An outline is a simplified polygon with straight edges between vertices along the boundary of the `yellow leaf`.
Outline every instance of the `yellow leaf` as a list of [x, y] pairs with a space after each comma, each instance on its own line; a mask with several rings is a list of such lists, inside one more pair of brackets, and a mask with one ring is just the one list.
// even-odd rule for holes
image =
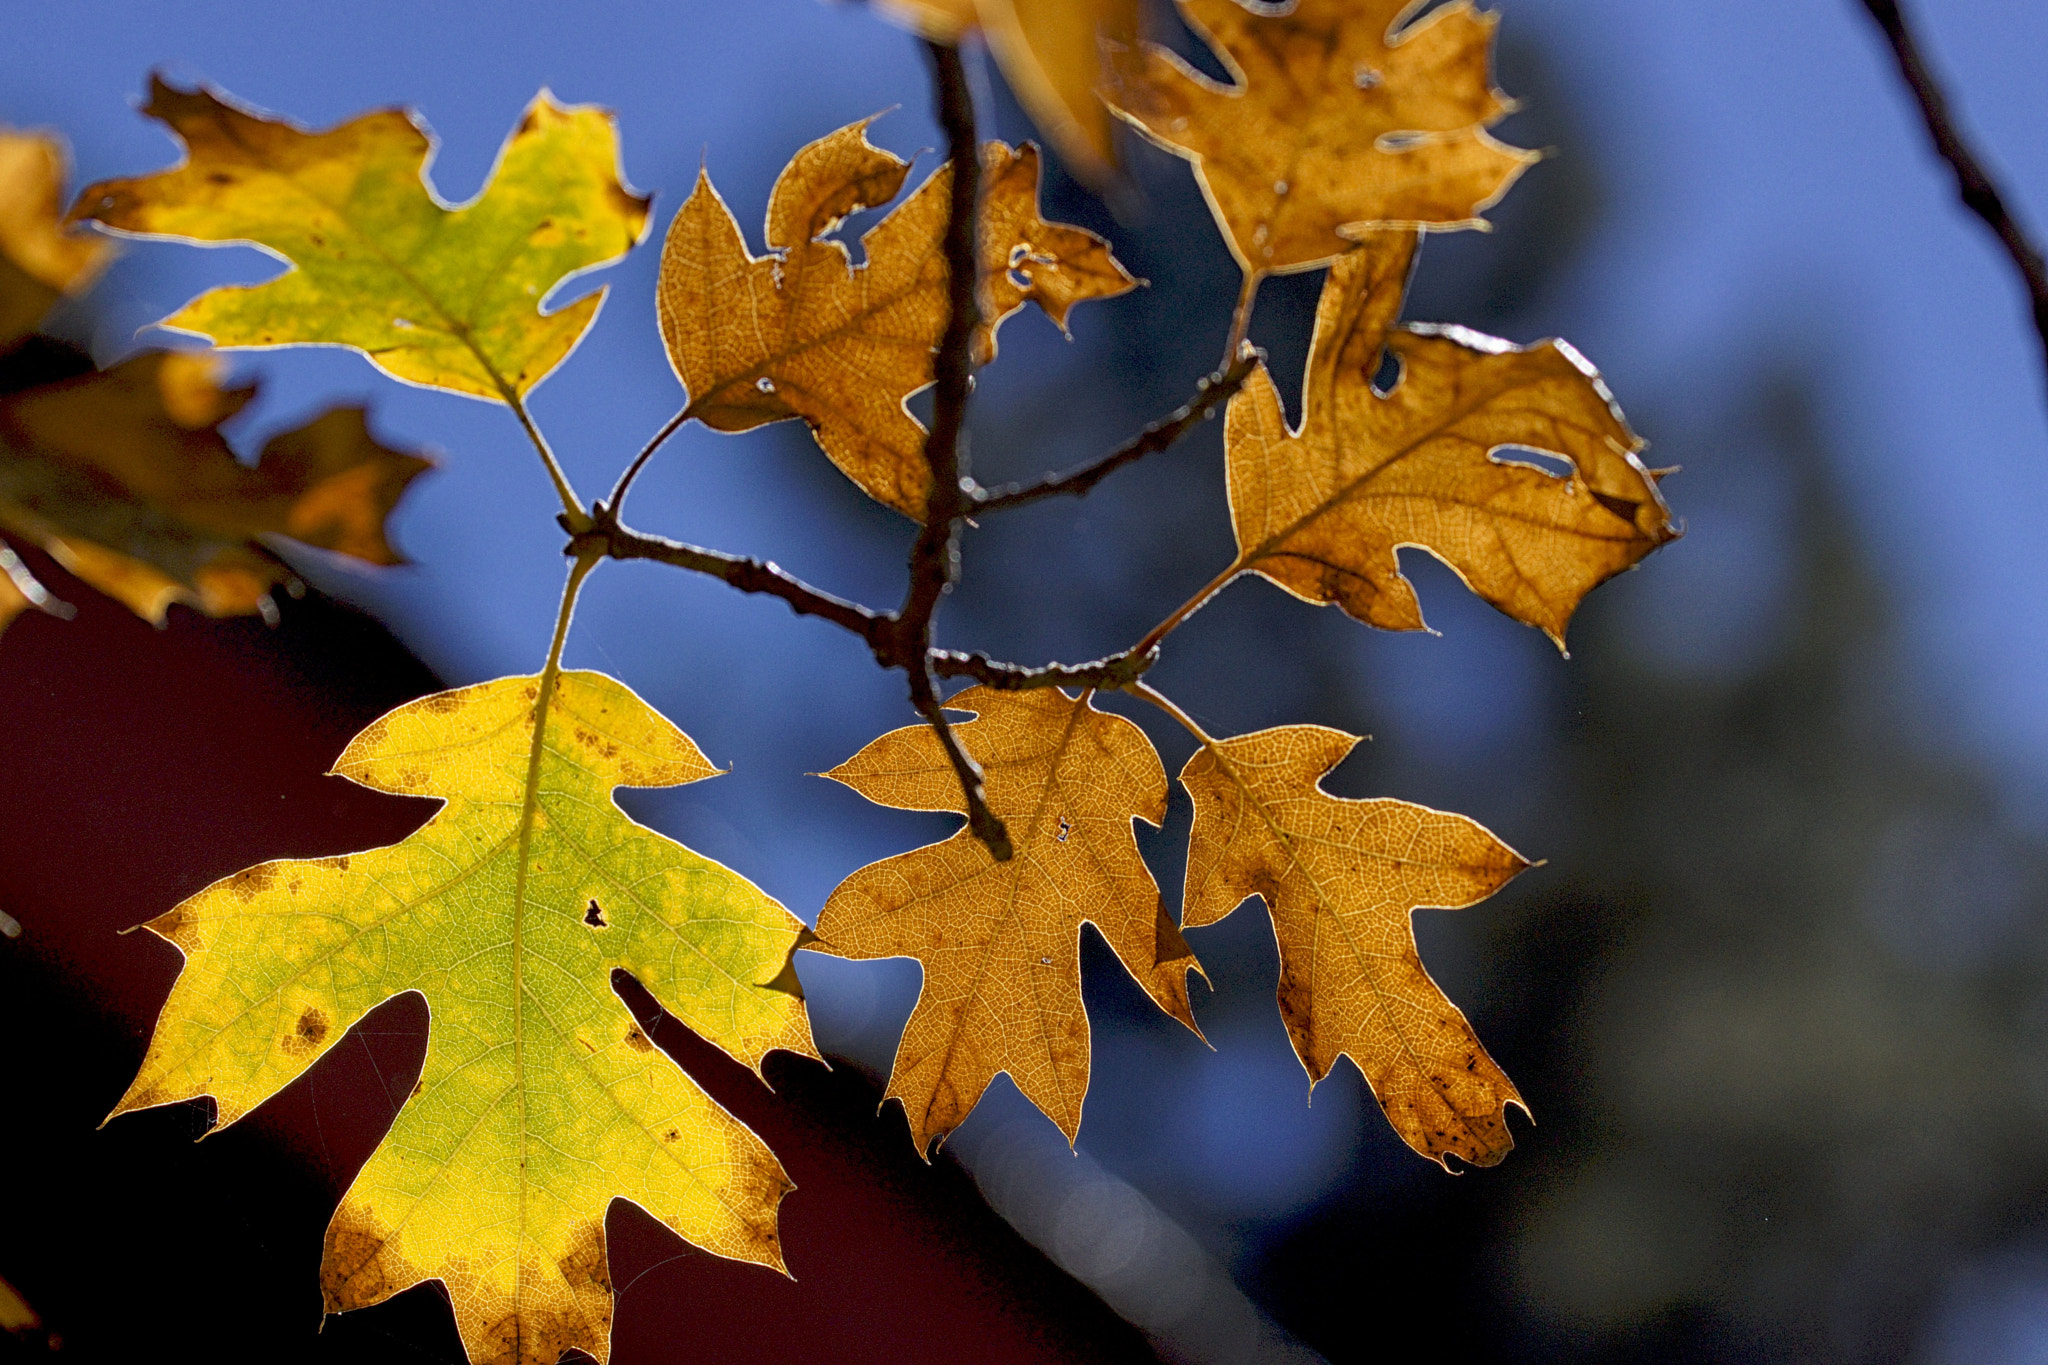
[[62, 294], [78, 292], [90, 284], [112, 255], [111, 244], [87, 235], [63, 230], [61, 197], [67, 170], [64, 144], [52, 135], [20, 132], [0, 126], [0, 350], [30, 333]]
[[1514, 1145], [1503, 1118], [1506, 1104], [1527, 1105], [1420, 962], [1411, 917], [1416, 907], [1463, 908], [1487, 897], [1530, 864], [1472, 820], [1400, 801], [1339, 799], [1323, 791], [1318, 780], [1346, 757], [1357, 738], [1319, 726], [1288, 726], [1204, 744], [1180, 774], [1194, 801], [1184, 921], [1189, 928], [1214, 924], [1254, 894], [1267, 902], [1280, 952], [1280, 1011], [1313, 1087], [1343, 1054], [1353, 1057], [1396, 1132], [1415, 1150], [1441, 1162], [1447, 1153], [1481, 1166], [1498, 1163]]
[[[865, 138], [869, 120], [848, 126], [799, 150], [775, 183], [766, 218], [767, 257], [752, 257], [735, 219], [704, 172], [670, 226], [663, 252], [659, 293], [661, 326], [672, 364], [689, 396], [689, 414], [716, 430], [735, 432], [797, 416], [806, 421], [833, 462], [871, 496], [920, 520], [930, 486], [923, 427], [904, 405], [910, 395], [932, 383], [932, 357], [949, 315], [942, 244], [951, 168], [943, 166], [861, 240], [867, 261], [855, 267], [844, 245], [825, 238], [849, 212], [887, 202], [900, 190], [909, 166]], [[1078, 228], [1042, 222], [1037, 213], [1037, 149], [989, 143], [983, 149], [984, 198], [981, 231], [984, 324], [974, 339], [977, 364], [994, 358], [996, 328], [1028, 299], [1063, 326], [1074, 302], [1123, 294], [1135, 284], [1098, 237]]]
[[263, 611], [273, 585], [293, 581], [289, 569], [257, 542], [278, 535], [380, 566], [402, 562], [386, 538], [385, 522], [411, 480], [431, 466], [420, 456], [382, 446], [370, 435], [360, 408], [333, 408], [305, 426], [271, 439], [253, 468], [240, 463], [218, 429], [250, 400], [253, 388], [222, 389], [217, 356], [154, 352], [104, 371], [0, 397], [0, 527], [47, 551], [77, 577], [159, 624], [172, 602], [184, 601], [215, 617]]
[[1537, 156], [1499, 143], [1486, 130], [1513, 107], [1492, 84], [1488, 64], [1497, 16], [1456, 0], [1398, 28], [1419, 0], [1300, 0], [1284, 10], [1253, 9], [1235, 0], [1180, 0], [1181, 13], [1226, 66], [1233, 83], [1216, 83], [1164, 48], [1149, 44], [1120, 56], [1107, 94], [1111, 107], [1168, 150], [1188, 159], [1238, 261], [1253, 276], [1323, 265], [1370, 229], [1401, 225], [1469, 228]]
[[471, 1360], [549, 1365], [571, 1347], [606, 1360], [612, 1301], [603, 1227], [609, 1201], [627, 1197], [694, 1243], [720, 1255], [781, 1268], [776, 1208], [791, 1185], [768, 1148], [648, 1042], [610, 984], [613, 968], [624, 968], [698, 1034], [756, 1070], [772, 1048], [816, 1056], [801, 999], [784, 976], [803, 925], [744, 878], [629, 820], [610, 798], [614, 787], [681, 784], [716, 775], [692, 741], [619, 683], [596, 673], [564, 672], [546, 694], [540, 678], [510, 678], [425, 697], [379, 719], [347, 746], [333, 771], [376, 790], [440, 798], [442, 810], [401, 844], [338, 858], [265, 863], [212, 886], [147, 925], [187, 957], [137, 1077], [113, 1113], [209, 1095], [230, 1124], [302, 1073], [368, 1011], [403, 991], [423, 994], [432, 1018], [420, 1083], [343, 1199], [328, 1230], [321, 1277], [328, 1312], [370, 1305], [428, 1277], [445, 1282]]
[[353, 347], [398, 379], [502, 402], [526, 394], [564, 360], [596, 317], [603, 289], [545, 315], [539, 305], [567, 277], [619, 258], [640, 239], [649, 201], [630, 192], [619, 179], [616, 131], [609, 113], [591, 106], [563, 107], [543, 90], [506, 142], [486, 188], [466, 206], [444, 205], [423, 179], [432, 139], [404, 110], [380, 110], [317, 134], [237, 105], [209, 90], [180, 91], [153, 77], [146, 113], [165, 122], [190, 150], [185, 164], [150, 176], [99, 183], [85, 190], [73, 212], [132, 235], [261, 245], [294, 267], [263, 285], [212, 289], [161, 324], [210, 337], [221, 346], [339, 345]]
[[[1322, 293], [1305, 383], [1303, 427], [1289, 430], [1271, 377], [1261, 367], [1229, 404], [1225, 436], [1231, 506], [1241, 569], [1251, 569], [1312, 603], [1335, 603], [1361, 622], [1389, 629], [1425, 628], [1412, 586], [1400, 571], [1395, 551], [1402, 546], [1422, 547], [1452, 567], [1475, 592], [1517, 620], [1540, 627], [1561, 645], [1570, 615], [1588, 591], [1678, 535], [1653, 479], [1636, 457], [1640, 446], [1593, 366], [1563, 342], [1547, 341], [1525, 348], [1455, 327], [1395, 326], [1418, 234], [1388, 232], [1336, 260]], [[1561, 458], [1573, 467], [1567, 478], [1512, 457], [1517, 446]], [[1384, 396], [1371, 386], [1384, 351], [1399, 360], [1400, 377]]]
[[[1134, 818], [1158, 825], [1166, 810], [1166, 777], [1151, 743], [1135, 725], [1054, 689], [1006, 693], [974, 686], [950, 700], [947, 707], [979, 716], [956, 729], [961, 742], [984, 770], [988, 807], [1007, 823], [1015, 856], [1000, 864], [965, 827], [941, 842], [870, 865], [852, 874], [833, 892], [819, 918], [817, 950], [849, 958], [914, 957], [924, 966], [924, 985], [899, 1047], [886, 1095], [901, 1100], [920, 1154], [963, 1122], [995, 1075], [1004, 1073], [1072, 1139], [1077, 1132], [1089, 1076], [1089, 1029], [1080, 994], [1079, 937], [1083, 922], [1094, 923], [1134, 978], [1161, 1008], [1194, 1030], [1185, 977], [1200, 966], [1169, 916], [1134, 840]], [[891, 731], [827, 774], [877, 803], [904, 809], [965, 812], [959, 782], [930, 728], [918, 726]]]

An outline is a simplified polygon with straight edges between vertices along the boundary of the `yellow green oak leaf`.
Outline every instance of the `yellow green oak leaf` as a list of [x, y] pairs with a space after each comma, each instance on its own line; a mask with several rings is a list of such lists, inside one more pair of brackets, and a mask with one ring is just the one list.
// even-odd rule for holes
[[772, 1048], [816, 1056], [790, 957], [805, 934], [801, 922], [743, 877], [628, 819], [611, 798], [614, 787], [684, 784], [716, 774], [694, 743], [622, 684], [593, 672], [561, 672], [547, 689], [541, 677], [515, 677], [425, 697], [385, 715], [350, 743], [333, 772], [376, 790], [442, 799], [442, 810], [402, 843], [342, 857], [262, 864], [209, 887], [147, 925], [186, 955], [138, 1076], [113, 1113], [212, 1095], [221, 1124], [233, 1123], [306, 1070], [370, 1009], [408, 990], [424, 996], [432, 1019], [421, 1080], [342, 1201], [328, 1229], [321, 1279], [328, 1312], [370, 1305], [427, 1278], [443, 1280], [472, 1361], [550, 1365], [572, 1347], [606, 1360], [612, 1308], [603, 1223], [612, 1198], [631, 1199], [691, 1242], [719, 1255], [781, 1268], [776, 1211], [791, 1183], [767, 1146], [646, 1040], [610, 980], [623, 967], [693, 1031], [757, 1071]]
[[209, 337], [223, 348], [321, 344], [353, 347], [397, 379], [507, 403], [527, 393], [566, 358], [598, 314], [602, 288], [548, 314], [540, 305], [567, 277], [611, 262], [631, 249], [646, 228], [649, 201], [628, 190], [619, 176], [617, 132], [609, 112], [593, 106], [564, 107], [542, 90], [505, 143], [486, 188], [467, 205], [447, 206], [424, 179], [434, 140], [406, 110], [384, 108], [318, 133], [246, 108], [208, 89], [179, 90], [154, 77], [145, 113], [165, 123], [188, 148], [186, 162], [154, 175], [96, 183], [83, 191], [71, 214], [129, 235], [257, 245], [287, 260], [293, 268], [262, 284], [218, 288], [203, 294], [160, 324]]

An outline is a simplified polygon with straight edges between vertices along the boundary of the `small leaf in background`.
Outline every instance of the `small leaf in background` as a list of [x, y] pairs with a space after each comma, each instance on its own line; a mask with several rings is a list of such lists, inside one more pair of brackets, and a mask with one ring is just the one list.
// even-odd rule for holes
[[1180, 774], [1194, 802], [1184, 919], [1187, 928], [1213, 925], [1254, 894], [1266, 900], [1282, 959], [1279, 1008], [1313, 1087], [1343, 1054], [1353, 1057], [1395, 1130], [1413, 1149], [1440, 1162], [1447, 1153], [1482, 1167], [1498, 1163], [1514, 1145], [1503, 1118], [1506, 1105], [1524, 1102], [1422, 964], [1413, 938], [1412, 913], [1417, 907], [1463, 908], [1486, 898], [1530, 864], [1472, 820], [1400, 801], [1341, 799], [1322, 791], [1318, 781], [1349, 753], [1357, 738], [1319, 726], [1287, 726], [1205, 744]]
[[[995, 1075], [1005, 1073], [1073, 1141], [1090, 1077], [1089, 1031], [1080, 991], [1079, 938], [1083, 922], [1094, 924], [1141, 987], [1163, 1010], [1195, 1030], [1185, 979], [1201, 967], [1169, 916], [1135, 842], [1133, 820], [1159, 825], [1166, 812], [1167, 782], [1156, 752], [1139, 727], [1052, 688], [1008, 693], [973, 686], [947, 701], [948, 709], [978, 713], [955, 732], [983, 770], [989, 808], [1007, 823], [1016, 854], [1000, 864], [964, 826], [946, 840], [859, 869], [834, 890], [819, 918], [816, 950], [854, 959], [913, 957], [924, 966], [924, 985], [899, 1047], [886, 1094], [902, 1102], [920, 1154], [963, 1122]], [[919, 725], [884, 734], [828, 775], [883, 806], [965, 813], [958, 779], [930, 727]]]
[[60, 297], [87, 288], [112, 256], [112, 245], [88, 234], [64, 230], [61, 213], [67, 158], [64, 144], [53, 135], [20, 132], [0, 126], [0, 353], [33, 331]]
[[1112, 107], [1167, 150], [1189, 160], [1236, 258], [1250, 276], [1326, 264], [1366, 230], [1394, 225], [1471, 226], [1537, 156], [1499, 143], [1486, 130], [1513, 108], [1491, 82], [1490, 56], [1497, 15], [1455, 0], [1392, 32], [1417, 0], [1300, 0], [1285, 9], [1251, 8], [1234, 0], [1180, 0], [1180, 12], [1226, 67], [1234, 83], [1220, 85], [1165, 48], [1150, 44], [1118, 54], [1106, 95]]
[[433, 141], [406, 111], [380, 109], [318, 134], [240, 106], [209, 90], [181, 91], [154, 77], [145, 113], [165, 123], [189, 149], [186, 163], [154, 175], [102, 182], [83, 191], [72, 214], [136, 236], [174, 237], [205, 243], [254, 243], [286, 259], [293, 268], [263, 284], [212, 289], [160, 324], [202, 335], [228, 347], [322, 344], [353, 347], [398, 379], [503, 402], [524, 395], [565, 359], [596, 317], [604, 289], [544, 315], [540, 304], [565, 278], [624, 256], [644, 232], [649, 204], [621, 183], [616, 130], [608, 112], [591, 106], [563, 107], [541, 91], [504, 145], [486, 189], [465, 206], [446, 206], [423, 179]]
[[[1336, 260], [1321, 296], [1306, 374], [1302, 428], [1289, 430], [1271, 378], [1261, 366], [1228, 406], [1225, 437], [1232, 514], [1241, 564], [1310, 602], [1337, 604], [1361, 622], [1389, 629], [1425, 628], [1412, 586], [1400, 571], [1396, 551], [1401, 545], [1422, 547], [1451, 566], [1476, 593], [1513, 618], [1541, 628], [1561, 645], [1571, 613], [1590, 590], [1678, 535], [1654, 480], [1635, 456], [1642, 444], [1627, 426], [1597, 371], [1567, 344], [1551, 340], [1525, 348], [1457, 327], [1395, 326], [1418, 238], [1415, 232], [1387, 232]], [[1512, 457], [1517, 446], [1569, 461], [1569, 477]], [[1387, 351], [1399, 362], [1399, 377], [1384, 395], [1372, 383]]]
[[[270, 589], [297, 580], [260, 538], [276, 535], [382, 566], [402, 562], [386, 538], [385, 521], [411, 481], [431, 465], [417, 455], [384, 446], [371, 436], [360, 408], [336, 408], [268, 442], [254, 468], [240, 463], [219, 429], [253, 397], [253, 388], [221, 388], [222, 361], [210, 354], [157, 352], [98, 372], [0, 397], [0, 529], [47, 552], [72, 574], [159, 625], [173, 602], [184, 602], [212, 616], [272, 613]], [[27, 606], [45, 606], [17, 559], [0, 589], [0, 628]]]
[[1073, 171], [1090, 183], [1101, 184], [1117, 165], [1112, 118], [1097, 92], [1108, 78], [1105, 43], [1127, 47], [1135, 42], [1139, 15], [1136, 0], [928, 0], [876, 0], [879, 10], [930, 40], [957, 44], [977, 28], [986, 38], [1004, 76], [1023, 107]]
[[321, 1276], [328, 1312], [368, 1306], [428, 1277], [444, 1281], [472, 1360], [547, 1365], [574, 1347], [605, 1361], [613, 1306], [603, 1223], [612, 1198], [629, 1198], [691, 1242], [722, 1256], [782, 1267], [776, 1209], [791, 1185], [768, 1148], [648, 1042], [610, 982], [622, 967], [700, 1036], [756, 1070], [772, 1048], [816, 1056], [789, 962], [804, 926], [743, 877], [629, 820], [611, 799], [614, 787], [676, 785], [716, 775], [694, 743], [622, 685], [596, 673], [562, 672], [547, 708], [545, 744], [534, 743], [540, 678], [510, 678], [424, 697], [380, 718], [350, 744], [333, 771], [376, 790], [441, 798], [442, 810], [403, 843], [338, 858], [265, 863], [211, 886], [147, 925], [187, 957], [139, 1073], [114, 1113], [212, 1095], [221, 1125], [234, 1122], [306, 1070], [372, 1008], [407, 990], [424, 995], [432, 1018], [421, 1081], [342, 1201], [329, 1227]]
[[[908, 173], [908, 164], [867, 141], [868, 119], [801, 148], [779, 177], [771, 195], [765, 237], [770, 255], [752, 257], [736, 220], [704, 172], [670, 226], [663, 252], [659, 292], [661, 328], [674, 367], [689, 396], [689, 413], [716, 430], [735, 432], [795, 416], [807, 421], [828, 457], [870, 496], [921, 521], [929, 487], [924, 428], [904, 405], [909, 396], [932, 383], [933, 356], [949, 315], [942, 241], [949, 201], [950, 167], [942, 167], [860, 240], [867, 260], [856, 267], [844, 245], [825, 238], [849, 213], [893, 199]], [[1028, 299], [1063, 326], [1074, 302], [1126, 293], [1135, 283], [1093, 233], [1038, 218], [1038, 151], [989, 142], [983, 149], [984, 194], [981, 227], [984, 323], [974, 339], [976, 364], [994, 359], [996, 329]]]

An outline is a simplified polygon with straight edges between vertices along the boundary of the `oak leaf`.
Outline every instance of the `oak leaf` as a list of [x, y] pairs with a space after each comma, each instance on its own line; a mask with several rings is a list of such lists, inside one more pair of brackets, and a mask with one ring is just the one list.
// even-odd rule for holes
[[1394, 800], [1355, 800], [1332, 797], [1318, 783], [1359, 741], [1324, 727], [1296, 725], [1204, 743], [1180, 775], [1194, 802], [1184, 919], [1188, 929], [1214, 924], [1255, 894], [1269, 906], [1280, 954], [1279, 1005], [1291, 1039], [1313, 1087], [1344, 1054], [1353, 1057], [1395, 1130], [1413, 1149], [1440, 1162], [1450, 1153], [1479, 1166], [1496, 1164], [1514, 1144], [1503, 1119], [1506, 1104], [1526, 1104], [1419, 960], [1411, 916], [1416, 907], [1463, 908], [1487, 897], [1530, 864], [1468, 818]]
[[[109, 369], [0, 397], [0, 529], [42, 549], [78, 578], [160, 625], [170, 605], [181, 601], [213, 616], [273, 613], [269, 592], [279, 584], [298, 586], [288, 566], [261, 542], [280, 536], [382, 566], [402, 562], [387, 540], [385, 522], [411, 480], [431, 465], [421, 456], [383, 446], [370, 435], [361, 408], [336, 408], [267, 442], [254, 468], [241, 464], [219, 430], [254, 394], [254, 388], [222, 388], [218, 356], [159, 352], [142, 355]], [[49, 606], [47, 594], [21, 569], [0, 592], [0, 628], [27, 606]]]
[[1074, 170], [1090, 181], [1101, 182], [1117, 163], [1111, 117], [1097, 92], [1110, 73], [1104, 58], [1104, 43], [1127, 47], [1136, 40], [1139, 7], [1136, 0], [879, 0], [879, 9], [933, 41], [957, 44], [977, 30], [986, 38], [1008, 84], [1035, 123]]
[[1188, 159], [1234, 254], [1249, 275], [1283, 272], [1327, 263], [1365, 232], [1394, 225], [1472, 226], [1537, 156], [1500, 143], [1486, 130], [1513, 108], [1489, 78], [1490, 52], [1497, 16], [1456, 0], [1404, 24], [1420, 0], [1297, 0], [1285, 9], [1253, 8], [1236, 0], [1180, 0], [1181, 14], [1227, 68], [1232, 84], [1214, 81], [1165, 48], [1150, 43], [1119, 56], [1106, 96], [1111, 107], [1166, 149]]
[[[1419, 234], [1389, 231], [1336, 260], [1321, 295], [1307, 369], [1302, 428], [1289, 430], [1271, 377], [1260, 367], [1228, 406], [1225, 428], [1229, 493], [1241, 569], [1251, 569], [1311, 603], [1336, 603], [1361, 622], [1389, 629], [1426, 628], [1412, 586], [1399, 570], [1397, 548], [1420, 546], [1453, 568], [1476, 593], [1513, 618], [1539, 627], [1561, 645], [1573, 609], [1591, 589], [1678, 535], [1654, 481], [1636, 456], [1643, 444], [1629, 428], [1596, 370], [1570, 346], [1555, 339], [1524, 348], [1458, 327], [1395, 325]], [[1518, 447], [1569, 462], [1568, 477], [1507, 456]], [[1396, 358], [1400, 376], [1385, 394], [1373, 387], [1384, 352]]]
[[0, 351], [4, 351], [34, 330], [47, 312], [63, 295], [81, 291], [94, 280], [112, 255], [112, 244], [83, 233], [66, 231], [62, 222], [61, 199], [67, 168], [65, 146], [54, 136], [0, 128]]
[[166, 123], [190, 151], [186, 163], [154, 175], [102, 182], [84, 190], [72, 214], [136, 236], [257, 245], [293, 266], [267, 283], [209, 290], [160, 325], [201, 334], [228, 348], [320, 344], [354, 347], [398, 379], [501, 402], [523, 396], [563, 361], [595, 319], [604, 289], [546, 314], [539, 306], [565, 279], [625, 255], [645, 229], [649, 201], [627, 190], [619, 177], [617, 134], [609, 113], [591, 106], [563, 107], [542, 90], [504, 145], [486, 188], [461, 207], [444, 204], [424, 179], [433, 139], [405, 110], [380, 109], [320, 133], [245, 108], [210, 90], [182, 91], [154, 77], [145, 113]]
[[[1157, 754], [1138, 726], [1055, 689], [1009, 692], [973, 687], [949, 700], [948, 709], [977, 713], [955, 733], [983, 769], [988, 805], [1008, 825], [1015, 856], [1000, 864], [964, 826], [946, 840], [863, 867], [835, 888], [821, 913], [815, 950], [853, 959], [911, 957], [921, 961], [926, 979], [898, 1049], [886, 1095], [902, 1102], [920, 1154], [963, 1122], [995, 1075], [1004, 1073], [1073, 1140], [1078, 1130], [1089, 1074], [1089, 1030], [1080, 992], [1079, 937], [1083, 922], [1093, 923], [1141, 987], [1166, 1012], [1195, 1030], [1185, 979], [1202, 968], [1170, 918], [1134, 839], [1134, 819], [1157, 825], [1166, 814], [1167, 782]], [[917, 725], [885, 734], [827, 775], [878, 803], [903, 809], [965, 812], [958, 779], [930, 727]]]
[[444, 1281], [472, 1361], [551, 1365], [571, 1347], [606, 1360], [612, 1304], [603, 1221], [612, 1198], [629, 1198], [693, 1243], [723, 1256], [781, 1268], [776, 1209], [791, 1183], [764, 1144], [650, 1045], [610, 983], [622, 967], [698, 1034], [756, 1070], [771, 1048], [816, 1056], [789, 960], [804, 926], [746, 879], [629, 820], [611, 799], [614, 787], [683, 784], [716, 774], [692, 741], [618, 682], [596, 673], [562, 672], [550, 690], [540, 677], [510, 678], [425, 697], [385, 715], [349, 744], [333, 771], [372, 789], [442, 799], [441, 811], [401, 844], [337, 858], [265, 863], [213, 885], [147, 925], [186, 955], [139, 1074], [113, 1113], [212, 1095], [221, 1124], [232, 1123], [299, 1075], [372, 1008], [407, 990], [424, 995], [432, 1018], [421, 1080], [343, 1199], [328, 1229], [321, 1278], [328, 1312], [370, 1305], [428, 1277]]
[[[850, 212], [888, 202], [901, 189], [909, 164], [866, 140], [867, 119], [801, 148], [783, 171], [771, 193], [766, 224], [767, 257], [752, 257], [735, 218], [704, 172], [671, 224], [663, 251], [659, 291], [661, 330], [675, 370], [689, 396], [688, 414], [718, 431], [737, 432], [791, 417], [806, 420], [833, 463], [876, 499], [921, 521], [929, 487], [924, 428], [904, 404], [932, 381], [933, 354], [950, 314], [942, 240], [949, 205], [950, 166], [942, 167], [860, 240], [867, 260], [856, 267], [844, 245], [825, 238]], [[984, 322], [973, 340], [976, 364], [994, 359], [997, 326], [1029, 300], [1062, 326], [1076, 301], [1120, 295], [1136, 283], [1094, 233], [1041, 220], [1036, 207], [1040, 165], [1036, 148], [984, 145], [981, 226]]]

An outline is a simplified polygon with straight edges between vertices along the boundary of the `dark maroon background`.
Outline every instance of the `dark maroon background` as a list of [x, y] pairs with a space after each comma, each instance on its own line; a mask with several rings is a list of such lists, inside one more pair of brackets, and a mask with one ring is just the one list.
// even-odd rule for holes
[[[0, 1274], [17, 1285], [62, 1340], [60, 1359], [130, 1361], [195, 1350], [208, 1360], [461, 1361], [461, 1350], [437, 1284], [322, 1324], [316, 1271], [325, 1219], [410, 1088], [423, 1056], [425, 1008], [410, 996], [375, 1010], [312, 1071], [236, 1127], [195, 1145], [211, 1119], [204, 1105], [166, 1106], [96, 1128], [133, 1073], [181, 958], [152, 934], [121, 934], [220, 877], [265, 859], [332, 855], [402, 839], [431, 812], [432, 803], [377, 794], [323, 773], [350, 737], [373, 716], [439, 684], [373, 621], [317, 596], [285, 603], [283, 625], [207, 621], [180, 610], [157, 631], [25, 551], [32, 568], [79, 610], [72, 622], [27, 614], [0, 638], [0, 903], [25, 929], [0, 949]], [[860, 1362], [947, 1356], [982, 1361], [1152, 1361], [1143, 1338], [994, 1217], [957, 1164], [917, 1162], [897, 1107], [877, 1117], [874, 1079], [778, 1054], [767, 1067], [774, 1093], [665, 1015], [650, 1029], [657, 1042], [772, 1146], [799, 1187], [782, 1205], [783, 1240], [796, 1281], [694, 1251], [631, 1204], [614, 1203], [607, 1224], [617, 1302], [615, 1361]], [[621, 975], [621, 995], [649, 1023], [657, 1011], [642, 990]], [[0, 1334], [0, 1357], [41, 1354]]]

